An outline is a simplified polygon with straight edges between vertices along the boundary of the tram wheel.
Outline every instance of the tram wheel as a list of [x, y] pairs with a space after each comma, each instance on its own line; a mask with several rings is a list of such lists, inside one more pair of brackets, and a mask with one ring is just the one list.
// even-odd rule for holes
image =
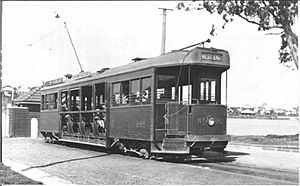
[[141, 149], [140, 152], [141, 156], [146, 159], [150, 158], [149, 157], [149, 152], [145, 149]]

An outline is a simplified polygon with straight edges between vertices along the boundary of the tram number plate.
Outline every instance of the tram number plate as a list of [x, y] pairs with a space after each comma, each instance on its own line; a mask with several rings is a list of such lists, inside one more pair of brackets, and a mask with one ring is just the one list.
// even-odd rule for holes
[[222, 59], [222, 55], [218, 54], [203, 53], [202, 52], [201, 58], [204, 59], [208, 60], [221, 61]]

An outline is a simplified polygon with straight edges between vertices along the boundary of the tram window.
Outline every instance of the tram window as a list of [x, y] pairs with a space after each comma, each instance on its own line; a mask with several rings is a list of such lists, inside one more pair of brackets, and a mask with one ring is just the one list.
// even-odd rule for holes
[[176, 88], [174, 87], [172, 87], [171, 92], [171, 99], [174, 100], [176, 99]]
[[192, 87], [191, 85], [185, 85], [183, 86], [182, 87], [182, 99], [183, 103], [191, 104], [189, 103], [191, 103]]
[[[171, 99], [176, 97], [172, 96], [172, 87], [175, 87], [175, 75], [157, 75], [158, 84], [157, 87], [156, 95], [157, 99], [164, 99], [171, 100]], [[175, 88], [173, 90], [175, 93]]]
[[81, 106], [81, 110], [91, 110], [92, 108], [92, 86], [84, 86], [86, 87], [82, 87], [82, 96], [81, 98], [82, 102]]
[[130, 102], [132, 103], [136, 103], [140, 102], [140, 80], [138, 79], [134, 80], [131, 81], [130, 94]]
[[120, 103], [120, 83], [114, 83], [112, 86], [112, 104], [115, 105], [119, 105]]
[[96, 84], [95, 87], [96, 90], [95, 95], [95, 108], [98, 109], [103, 109], [103, 105], [105, 104], [105, 99], [104, 101], [105, 95], [105, 84], [103, 83], [99, 83], [101, 84]]
[[61, 110], [63, 111], [67, 111], [68, 109], [68, 92], [66, 91], [62, 92], [61, 93]]
[[211, 81], [211, 101], [214, 102], [216, 101], [216, 82], [215, 81]]
[[47, 97], [49, 98], [48, 109], [53, 110], [51, 109], [56, 109], [57, 107], [57, 93], [52, 93], [54, 94], [49, 94]]
[[150, 103], [151, 101], [151, 78], [149, 77], [150, 78], [145, 78], [141, 79], [142, 83], [142, 102], [145, 103]]
[[80, 103], [79, 90], [78, 89], [70, 91], [70, 97], [71, 95], [70, 103], [70, 107], [71, 111], [78, 111], [80, 109], [79, 105]]
[[54, 93], [54, 109], [57, 109], [58, 95], [57, 93]]
[[204, 100], [204, 82], [201, 82], [200, 85], [200, 100]]
[[46, 95], [42, 95], [41, 98], [41, 109], [44, 110], [45, 104], [45, 100], [44, 102], [45, 96]]
[[56, 109], [57, 107], [57, 93], [53, 93], [53, 94], [42, 95], [42, 108], [43, 110], [50, 109], [48, 110]]
[[47, 95], [44, 95], [43, 97], [43, 101], [44, 105], [43, 103], [43, 107], [44, 111], [46, 109], [48, 109], [47, 99]]
[[45, 100], [44, 98], [45, 102], [44, 101], [45, 105], [44, 104], [45, 107], [43, 108], [47, 110], [48, 108], [49, 110], [49, 95], [45, 95]]
[[47, 101], [48, 109], [51, 110], [53, 109], [53, 103], [54, 97], [53, 99], [53, 94], [48, 94], [47, 97]]
[[120, 99], [121, 99], [121, 104], [128, 104], [129, 102], [129, 81], [123, 81], [122, 83], [121, 81], [121, 86], [122, 92], [121, 90], [122, 95]]
[[209, 82], [205, 82], [205, 87], [206, 91], [205, 89], [206, 94], [205, 97], [206, 99], [204, 100], [209, 101], [209, 96], [210, 98], [209, 93], [209, 89], [210, 91], [209, 86]]
[[47, 106], [49, 110], [55, 109], [54, 108], [54, 95], [52, 94], [48, 94], [47, 97]]
[[200, 83], [200, 101], [210, 103], [208, 102], [215, 103], [216, 101], [216, 80], [214, 79], [207, 79], [201, 78]]

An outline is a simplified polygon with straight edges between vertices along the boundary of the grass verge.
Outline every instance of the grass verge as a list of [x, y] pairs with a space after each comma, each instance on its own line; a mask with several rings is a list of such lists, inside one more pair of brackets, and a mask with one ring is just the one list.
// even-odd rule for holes
[[0, 165], [0, 185], [17, 185], [21, 184], [30, 185], [42, 185], [42, 183], [37, 181], [35, 181], [20, 174], [16, 172], [15, 172], [8, 167], [4, 166], [1, 162]]
[[291, 135], [276, 135], [271, 134], [264, 136], [259, 135], [255, 135], [237, 136], [233, 135], [231, 136], [231, 140], [232, 142], [243, 143], [251, 144], [268, 145], [274, 145], [291, 146], [295, 146], [299, 147], [299, 134]]

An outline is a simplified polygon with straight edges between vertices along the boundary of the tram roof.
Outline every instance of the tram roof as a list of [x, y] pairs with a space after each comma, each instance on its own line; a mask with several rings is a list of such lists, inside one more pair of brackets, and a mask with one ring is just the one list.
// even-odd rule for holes
[[[191, 64], [196, 64], [209, 66], [213, 66], [222, 67], [228, 69], [230, 65], [228, 52], [224, 50], [212, 48], [207, 48], [197, 47], [191, 50], [180, 50], [174, 51], [152, 58], [144, 59], [120, 66], [109, 69], [101, 73], [96, 72], [91, 74], [87, 77], [79, 79], [69, 79], [61, 84], [50, 86], [53, 87], [57, 87], [65, 85], [93, 80], [101, 78], [105, 78], [113, 76], [132, 72], [145, 69], [161, 67], [175, 66]], [[222, 55], [222, 60], [217, 61], [207, 60], [201, 57], [203, 53], [208, 54], [217, 54]], [[47, 89], [46, 87], [43, 89]]]
[[[183, 50], [173, 51], [159, 56], [142, 60], [117, 67], [108, 70], [104, 72], [101, 76], [106, 77], [125, 73], [139, 70], [154, 67], [152, 68], [157, 67], [172, 66], [190, 64], [201, 64], [205, 65], [218, 66], [228, 68], [229, 66], [229, 59], [228, 52], [227, 52], [223, 50], [211, 48], [202, 48], [198, 47], [189, 51], [185, 50]], [[224, 56], [225, 59], [220, 62], [216, 62], [213, 64], [201, 59], [201, 53], [203, 52], [208, 53], [217, 52]], [[186, 57], [184, 56], [187, 55]]]

